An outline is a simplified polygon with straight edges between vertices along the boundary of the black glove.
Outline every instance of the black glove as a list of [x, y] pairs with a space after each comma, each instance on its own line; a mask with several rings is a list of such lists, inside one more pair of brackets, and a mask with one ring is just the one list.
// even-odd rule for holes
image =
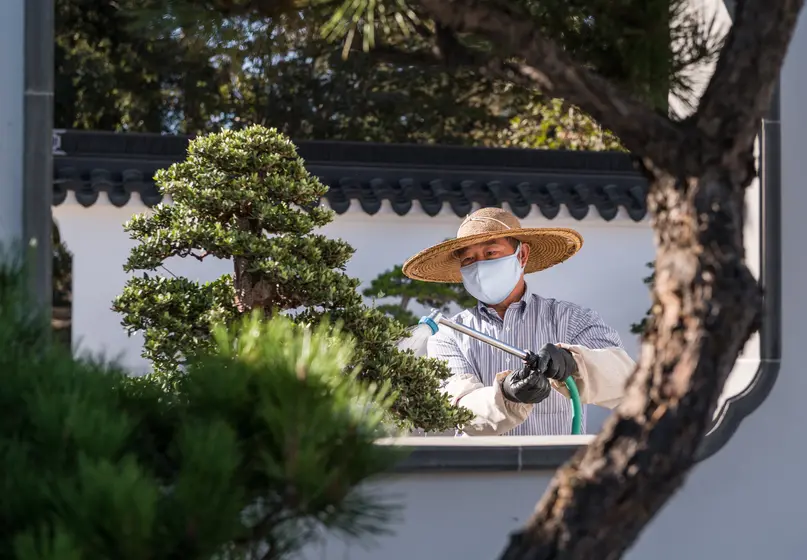
[[548, 378], [563, 382], [569, 377], [577, 371], [577, 365], [571, 353], [567, 350], [552, 344], [546, 344], [541, 348], [537, 354], [529, 353], [526, 360], [527, 365], [537, 372]]
[[508, 374], [502, 382], [501, 388], [506, 399], [518, 403], [538, 403], [546, 399], [551, 394], [551, 387], [546, 377], [535, 372], [529, 364], [525, 364], [522, 368], [515, 370]]

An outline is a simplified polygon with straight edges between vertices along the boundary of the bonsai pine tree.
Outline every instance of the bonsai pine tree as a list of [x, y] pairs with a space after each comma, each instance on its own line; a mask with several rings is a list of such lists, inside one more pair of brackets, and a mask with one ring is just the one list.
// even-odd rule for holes
[[384, 388], [372, 388], [343, 373], [352, 359], [352, 340], [322, 328], [310, 332], [283, 318], [244, 317], [229, 329], [216, 327], [209, 353], [197, 355], [186, 363], [182, 382], [175, 391], [167, 391], [150, 376], [136, 378], [108, 365], [77, 360], [61, 344], [47, 344], [48, 320], [35, 317], [25, 302], [25, 283], [18, 271], [0, 264], [0, 448], [3, 458], [0, 509], [0, 557], [21, 560], [80, 560], [103, 559], [200, 560], [248, 558], [280, 559], [289, 557], [325, 529], [362, 539], [383, 530], [395, 506], [357, 489], [360, 484], [390, 468], [401, 456], [396, 448], [375, 444], [384, 433], [381, 420], [389, 400]]
[[[211, 330], [215, 323], [231, 324], [241, 315], [255, 311], [268, 318], [279, 313], [289, 313], [297, 323], [312, 327], [321, 323], [338, 324], [356, 339], [356, 351], [346, 370], [359, 369], [361, 379], [374, 382], [388, 381], [397, 396], [391, 408], [394, 420], [403, 426], [446, 431], [469, 417], [466, 411], [453, 407], [439, 390], [440, 383], [450, 372], [440, 361], [417, 358], [410, 352], [399, 352], [394, 345], [407, 334], [405, 327], [378, 310], [366, 307], [358, 290], [359, 281], [344, 274], [345, 265], [354, 250], [346, 243], [314, 232], [331, 221], [334, 213], [318, 204], [328, 189], [307, 171], [292, 142], [273, 129], [252, 126], [239, 131], [225, 131], [191, 140], [185, 160], [155, 174], [158, 188], [174, 202], [158, 206], [152, 214], [135, 216], [125, 227], [137, 244], [124, 267], [128, 271], [141, 271], [143, 275], [132, 277], [114, 304], [129, 332], [142, 332], [145, 339], [144, 356], [154, 364], [154, 370], [172, 385], [188, 359], [212, 347]], [[234, 273], [203, 285], [183, 277], [154, 275], [172, 257], [231, 260]]]
[[421, 305], [447, 312], [451, 304], [456, 304], [464, 308], [476, 305], [476, 300], [466, 292], [462, 286], [457, 284], [445, 284], [427, 283], [409, 279], [402, 273], [402, 266], [398, 265], [376, 277], [362, 293], [367, 297], [382, 299], [390, 297], [399, 298], [397, 303], [385, 303], [377, 305], [376, 309], [385, 313], [407, 326], [416, 325], [419, 319], [408, 307], [413, 301]]

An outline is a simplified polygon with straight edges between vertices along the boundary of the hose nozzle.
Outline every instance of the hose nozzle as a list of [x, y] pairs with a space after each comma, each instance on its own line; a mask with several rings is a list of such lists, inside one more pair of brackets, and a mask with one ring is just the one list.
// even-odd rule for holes
[[431, 334], [433, 335], [437, 333], [439, 329], [439, 325], [443, 317], [441, 312], [437, 309], [433, 309], [429, 315], [423, 317], [419, 320], [419, 324], [424, 324], [428, 326], [432, 330]]

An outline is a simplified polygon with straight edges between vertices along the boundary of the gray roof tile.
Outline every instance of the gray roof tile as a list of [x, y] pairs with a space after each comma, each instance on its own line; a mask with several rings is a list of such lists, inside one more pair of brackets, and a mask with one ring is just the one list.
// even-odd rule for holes
[[[580, 152], [341, 142], [299, 142], [298, 149], [308, 169], [330, 188], [326, 198], [332, 209], [341, 215], [357, 202], [367, 214], [376, 214], [386, 199], [397, 214], [406, 216], [417, 202], [429, 216], [437, 215], [447, 204], [457, 216], [467, 215], [475, 203], [484, 206], [499, 206], [506, 202], [520, 218], [525, 218], [535, 208], [548, 219], [556, 217], [564, 206], [577, 221], [586, 218], [592, 211], [611, 221], [622, 207], [634, 222], [646, 216], [647, 181], [635, 168], [632, 158], [626, 154], [609, 152]], [[54, 157], [54, 205], [63, 203], [69, 191], [74, 192], [77, 201], [85, 207], [92, 206], [102, 194], [115, 206], [121, 207], [138, 198], [149, 207], [163, 200], [152, 180], [154, 172], [184, 158], [188, 137], [146, 134], [64, 131], [53, 142], [59, 148]]]

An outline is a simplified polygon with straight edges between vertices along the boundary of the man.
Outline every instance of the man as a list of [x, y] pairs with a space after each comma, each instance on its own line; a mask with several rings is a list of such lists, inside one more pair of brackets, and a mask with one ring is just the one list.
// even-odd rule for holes
[[619, 335], [593, 311], [572, 303], [543, 297], [531, 290], [524, 280], [524, 274], [546, 269], [572, 257], [582, 246], [582, 237], [574, 230], [562, 228], [523, 228], [515, 215], [498, 208], [484, 208], [467, 217], [460, 226], [457, 237], [420, 252], [404, 264], [403, 271], [409, 278], [430, 282], [463, 283], [467, 291], [479, 301], [478, 307], [461, 312], [453, 320], [519, 348], [538, 352], [525, 362], [468, 336], [443, 328], [428, 341], [428, 356], [446, 360], [453, 374], [443, 387], [453, 401], [470, 410], [477, 416], [462, 428], [463, 435], [569, 435], [573, 410], [563, 381], [570, 376], [578, 383], [582, 402], [613, 408], [621, 399], [627, 378], [636, 365], [623, 349]]

